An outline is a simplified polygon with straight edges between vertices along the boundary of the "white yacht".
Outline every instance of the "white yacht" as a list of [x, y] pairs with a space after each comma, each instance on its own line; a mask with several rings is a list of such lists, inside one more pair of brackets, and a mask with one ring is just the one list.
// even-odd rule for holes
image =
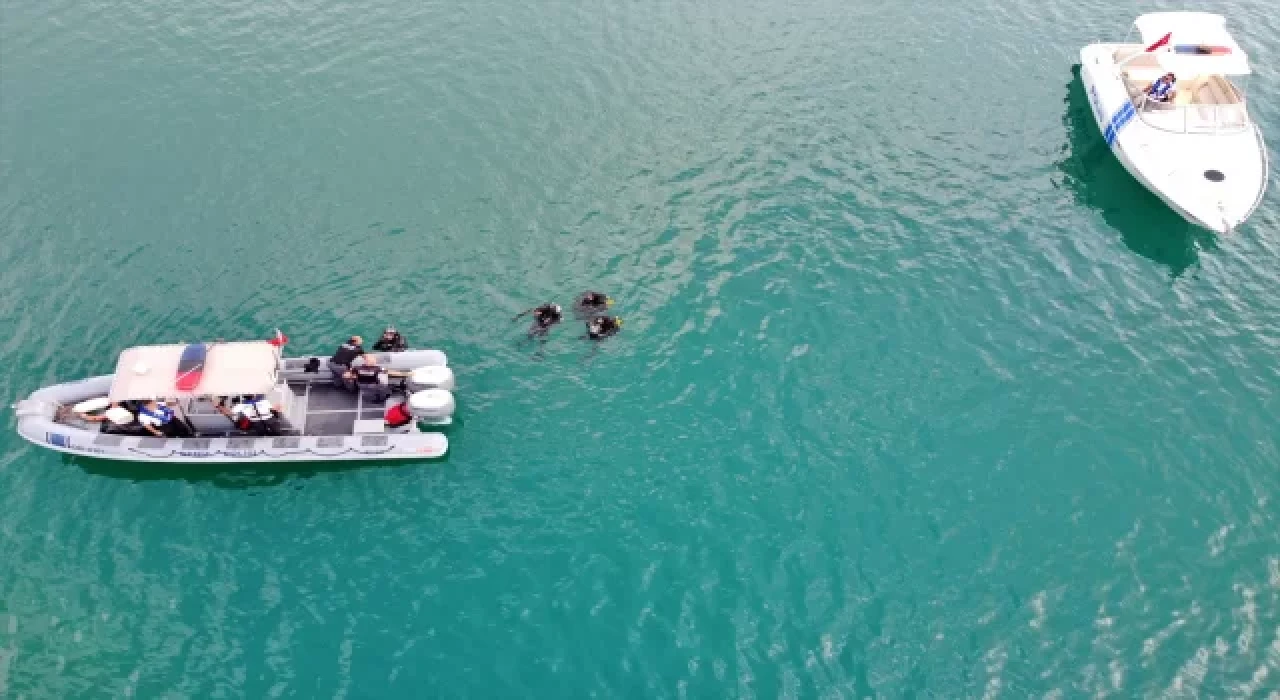
[[[1141, 15], [1133, 23], [1142, 43], [1094, 43], [1081, 50], [1081, 75], [1096, 120], [1106, 142], [1127, 170], [1138, 180], [1190, 222], [1219, 233], [1229, 233], [1251, 215], [1261, 200], [1268, 182], [1268, 157], [1261, 133], [1248, 114], [1242, 81], [1251, 71], [1247, 56], [1230, 34], [1221, 15], [1198, 12], [1163, 12]], [[1171, 99], [1159, 102], [1148, 94], [1153, 84], [1170, 72], [1175, 79]]]

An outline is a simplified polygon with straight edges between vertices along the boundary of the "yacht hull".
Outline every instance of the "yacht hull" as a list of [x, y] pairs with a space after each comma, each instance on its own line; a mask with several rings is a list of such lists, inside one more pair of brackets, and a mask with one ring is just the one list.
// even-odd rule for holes
[[1243, 117], [1243, 104], [1238, 109], [1243, 119], [1237, 128], [1221, 130], [1197, 130], [1195, 120], [1215, 107], [1153, 111], [1153, 107], [1135, 107], [1131, 91], [1114, 59], [1115, 51], [1129, 46], [1120, 44], [1093, 44], [1081, 51], [1081, 77], [1095, 120], [1105, 141], [1125, 169], [1136, 179], [1187, 221], [1220, 234], [1228, 233], [1246, 221], [1261, 201], [1269, 177], [1266, 150], [1257, 126]]

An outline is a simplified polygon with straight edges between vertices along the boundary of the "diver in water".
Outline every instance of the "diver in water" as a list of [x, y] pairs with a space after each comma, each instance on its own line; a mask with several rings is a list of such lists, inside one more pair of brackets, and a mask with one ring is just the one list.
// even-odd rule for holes
[[593, 291], [589, 291], [582, 294], [576, 301], [574, 307], [579, 316], [590, 318], [589, 317], [606, 312], [613, 303], [613, 299], [604, 293]]
[[587, 336], [589, 339], [599, 341], [614, 335], [621, 329], [623, 322], [621, 318], [614, 316], [598, 316], [587, 322]]
[[373, 350], [379, 352], [401, 352], [407, 350], [407, 340], [392, 326], [388, 326], [373, 347]]
[[548, 303], [523, 312], [514, 317], [513, 321], [531, 313], [533, 316], [533, 320], [527, 332], [527, 337], [532, 338], [545, 336], [550, 328], [562, 320], [562, 311], [560, 305]]

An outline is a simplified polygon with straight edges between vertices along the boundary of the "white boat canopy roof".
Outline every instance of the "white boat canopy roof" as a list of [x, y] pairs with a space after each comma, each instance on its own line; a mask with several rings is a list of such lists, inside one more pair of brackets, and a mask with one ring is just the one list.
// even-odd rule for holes
[[[1144, 44], [1149, 46], [1160, 40], [1167, 34], [1171, 35], [1168, 44], [1154, 52], [1163, 70], [1174, 72], [1177, 77], [1200, 75], [1245, 75], [1251, 72], [1246, 54], [1228, 32], [1222, 15], [1200, 12], [1161, 12], [1141, 15], [1134, 22]], [[1220, 47], [1228, 52], [1214, 54], [1180, 53], [1175, 50], [1175, 46], [1195, 46]]]
[[120, 354], [109, 395], [111, 401], [181, 398], [196, 396], [225, 396], [268, 393], [276, 384], [279, 361], [279, 348], [265, 341], [223, 342], [209, 344], [201, 379], [193, 391], [179, 391], [176, 387], [179, 363], [186, 345], [139, 346], [127, 349]]

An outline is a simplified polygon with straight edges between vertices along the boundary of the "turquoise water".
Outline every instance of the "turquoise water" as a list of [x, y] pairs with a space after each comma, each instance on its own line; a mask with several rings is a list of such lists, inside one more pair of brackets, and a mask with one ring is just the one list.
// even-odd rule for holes
[[[1280, 441], [1276, 440], [1280, 194], [1274, 186], [1250, 222], [1222, 241], [1185, 224], [1127, 176], [1102, 143], [1073, 67], [1081, 44], [1122, 35], [1137, 9], [1101, 2], [741, 2], [375, 3], [60, 0], [5, 4], [0, 19], [0, 387], [10, 400], [44, 384], [109, 371], [126, 345], [288, 332], [298, 353], [327, 353], [342, 336], [396, 322], [416, 343], [445, 349], [460, 378], [461, 420], [446, 461], [356, 468], [184, 469], [70, 460], [0, 433], [0, 696], [23, 697], [1264, 697], [1280, 688]], [[566, 302], [588, 286], [610, 291], [628, 325], [592, 358], [570, 324], [535, 358], [508, 317], [544, 299]], [[1280, 24], [1271, 2], [1218, 3], [1257, 65], [1251, 110], [1273, 144], [1280, 133]]]

